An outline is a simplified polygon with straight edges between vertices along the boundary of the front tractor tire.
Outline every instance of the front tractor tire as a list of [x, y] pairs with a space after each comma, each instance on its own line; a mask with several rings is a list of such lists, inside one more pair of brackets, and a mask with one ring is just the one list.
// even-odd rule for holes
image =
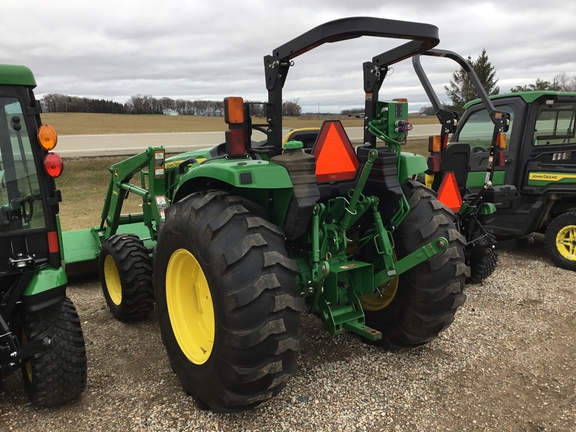
[[569, 270], [576, 271], [576, 212], [572, 211], [557, 216], [548, 226], [545, 232], [545, 249], [547, 254], [553, 263], [558, 267]]
[[22, 374], [26, 391], [32, 404], [40, 408], [57, 406], [78, 398], [85, 389], [87, 374], [87, 360], [84, 339], [79, 318], [72, 302], [67, 298], [62, 302], [37, 312], [25, 316], [22, 334], [22, 344], [41, 341], [48, 346], [44, 351], [34, 355], [22, 364]]
[[383, 337], [379, 343], [385, 348], [393, 350], [416, 347], [432, 340], [453, 322], [456, 311], [465, 301], [464, 287], [465, 279], [469, 274], [464, 255], [465, 239], [458, 231], [453, 221], [455, 216], [440, 202], [432, 191], [418, 182], [408, 180], [401, 186], [410, 206], [409, 214], [393, 234], [397, 259], [401, 259], [439, 236], [448, 238], [449, 246], [440, 253], [405, 272], [381, 289], [380, 293], [361, 296], [361, 301], [366, 315], [366, 325], [382, 332]]
[[304, 301], [298, 296], [295, 279], [297, 266], [286, 254], [283, 231], [266, 220], [262, 208], [246, 199], [230, 195], [222, 191], [209, 191], [192, 194], [168, 208], [165, 221], [160, 230], [154, 258], [154, 281], [156, 302], [162, 337], [173, 369], [178, 376], [185, 391], [192, 396], [201, 408], [219, 412], [237, 412], [250, 409], [278, 394], [297, 369], [296, 355], [303, 341], [299, 318], [304, 308]]
[[144, 243], [134, 234], [118, 234], [110, 237], [103, 242], [99, 255], [100, 278], [104, 296], [107, 304], [114, 317], [123, 322], [133, 321], [145, 318], [154, 310], [154, 291], [152, 283], [152, 262]]

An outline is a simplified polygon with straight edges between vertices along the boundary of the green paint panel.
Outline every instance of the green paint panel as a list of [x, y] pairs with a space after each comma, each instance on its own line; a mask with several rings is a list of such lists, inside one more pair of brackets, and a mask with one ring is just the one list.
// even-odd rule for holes
[[31, 86], [36, 87], [36, 82], [34, 76], [30, 69], [24, 66], [14, 65], [8, 65], [0, 64], [0, 84], [5, 85], [18, 85]]
[[[466, 186], [471, 189], [478, 189], [483, 187], [485, 181], [486, 175], [486, 171], [480, 171], [476, 172], [469, 172], [467, 179]], [[501, 185], [505, 184], [505, 171], [495, 171], [492, 182], [493, 186]]]
[[66, 263], [69, 264], [93, 260], [98, 256], [100, 245], [97, 234], [93, 229], [84, 229], [82, 230], [68, 231], [62, 232], [64, 258]]
[[[567, 92], [545, 91], [527, 91], [529, 92], [524, 92], [506, 93], [495, 95], [490, 96], [490, 99], [493, 100], [501, 99], [511, 97], [519, 97], [523, 99], [526, 103], [531, 103], [543, 96], [555, 97], [560, 96], [576, 96], [576, 92]], [[472, 106], [478, 104], [482, 103], [480, 99], [476, 99], [469, 102], [464, 105], [464, 109], [467, 109]]]
[[30, 296], [35, 295], [52, 289], [67, 284], [67, 278], [63, 267], [56, 269], [52, 267], [46, 267], [41, 270], [33, 277], [23, 295]]
[[251, 189], [273, 189], [292, 188], [293, 186], [289, 174], [285, 168], [277, 164], [265, 161], [247, 160], [216, 160], [194, 167], [183, 176], [181, 178], [180, 184], [195, 178], [209, 178], [216, 179], [237, 187]]
[[401, 183], [410, 176], [414, 175], [418, 175], [424, 173], [428, 168], [426, 160], [423, 156], [413, 153], [401, 152], [399, 156], [398, 167], [398, 177]]
[[[89, 261], [97, 259], [101, 244], [97, 228], [87, 229], [62, 232], [64, 258], [67, 264]], [[150, 232], [147, 226], [142, 223], [127, 224], [119, 225], [117, 232], [119, 234], [134, 234], [144, 240], [144, 244], [150, 251], [154, 246], [156, 242], [150, 239]]]

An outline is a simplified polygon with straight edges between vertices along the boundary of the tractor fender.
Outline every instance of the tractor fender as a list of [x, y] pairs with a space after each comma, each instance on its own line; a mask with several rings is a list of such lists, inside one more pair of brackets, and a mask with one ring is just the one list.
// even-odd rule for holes
[[242, 195], [252, 199], [258, 201], [259, 191], [278, 191], [285, 201], [289, 201], [293, 191], [293, 184], [287, 170], [282, 166], [272, 162], [260, 160], [236, 159], [232, 160], [220, 159], [193, 165], [186, 173], [181, 176], [174, 194], [172, 204], [194, 192], [211, 188], [234, 190], [236, 194]]
[[573, 190], [558, 188], [550, 188], [543, 191], [540, 196], [532, 205], [521, 230], [521, 235], [529, 234], [546, 228], [553, 218], [558, 215], [566, 212], [576, 210], [576, 195]]
[[576, 193], [573, 188], [568, 189], [556, 188], [551, 188], [544, 191], [542, 195], [542, 200], [544, 204], [541, 209], [538, 219], [539, 223], [537, 227], [545, 226], [556, 216], [565, 212], [576, 211]]
[[66, 296], [67, 277], [63, 267], [56, 268], [50, 267], [44, 267], [33, 276], [23, 294], [22, 300], [26, 310], [29, 312], [36, 312], [65, 300]]

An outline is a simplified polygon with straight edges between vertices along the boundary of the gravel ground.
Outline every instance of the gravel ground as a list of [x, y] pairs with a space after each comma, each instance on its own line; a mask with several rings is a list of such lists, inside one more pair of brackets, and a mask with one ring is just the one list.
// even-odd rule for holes
[[142, 322], [128, 325], [116, 321], [106, 308], [99, 284], [95, 281], [70, 286], [68, 291], [78, 310], [86, 339], [89, 365], [88, 386], [80, 400], [57, 409], [34, 409], [27, 401], [20, 376], [16, 374], [8, 378], [6, 392], [0, 395], [0, 431], [156, 431], [160, 430], [243, 431], [486, 431], [576, 431], [576, 316], [576, 290], [574, 273], [553, 267], [544, 254], [541, 237], [536, 244], [527, 248], [500, 252], [500, 266], [485, 283], [467, 286], [468, 301], [459, 311], [453, 325], [430, 344], [410, 351], [390, 353], [368, 344], [351, 334], [332, 336], [322, 331], [320, 320], [308, 316], [302, 319], [308, 342], [299, 357], [300, 370], [279, 396], [254, 410], [241, 414], [221, 415], [199, 410], [191, 398], [185, 395], [170, 367], [160, 338], [157, 319], [153, 316]]

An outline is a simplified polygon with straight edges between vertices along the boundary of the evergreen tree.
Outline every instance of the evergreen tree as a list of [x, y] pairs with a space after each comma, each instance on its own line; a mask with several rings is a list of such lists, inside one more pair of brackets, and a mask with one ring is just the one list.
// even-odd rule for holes
[[[452, 109], [460, 114], [464, 111], [463, 106], [468, 102], [479, 97], [479, 96], [464, 69], [462, 68], [454, 73], [450, 81], [449, 86], [444, 86], [448, 96], [452, 100], [452, 105], [446, 108]], [[470, 56], [466, 59], [475, 72], [488, 95], [492, 95], [499, 94], [499, 87], [496, 85], [499, 80], [495, 77], [496, 69], [490, 62], [486, 53], [486, 49], [483, 49], [482, 53], [476, 60], [472, 60]]]

